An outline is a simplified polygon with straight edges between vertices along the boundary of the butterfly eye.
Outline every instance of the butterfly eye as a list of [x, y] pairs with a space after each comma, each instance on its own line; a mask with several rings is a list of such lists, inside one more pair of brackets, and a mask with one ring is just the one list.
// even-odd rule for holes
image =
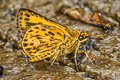
[[83, 36], [80, 35], [79, 38], [79, 40], [83, 40]]

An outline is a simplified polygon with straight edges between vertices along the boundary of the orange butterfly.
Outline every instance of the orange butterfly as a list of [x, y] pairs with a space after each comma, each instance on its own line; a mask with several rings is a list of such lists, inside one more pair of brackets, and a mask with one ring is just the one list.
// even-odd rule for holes
[[88, 41], [88, 34], [86, 32], [78, 30], [73, 30], [57, 23], [48, 19], [33, 11], [28, 9], [22, 8], [21, 8], [18, 13], [17, 16], [17, 27], [19, 28], [22, 41], [22, 47], [24, 51], [24, 54], [29, 56], [30, 61], [32, 62], [42, 60], [46, 58], [52, 57], [51, 61], [52, 61], [51, 65], [52, 65], [58, 56], [63, 53], [66, 54], [68, 54], [74, 51], [74, 55], [76, 66], [77, 64], [77, 62], [76, 57], [79, 50], [80, 46], [83, 46], [85, 50], [84, 51], [87, 57], [88, 57], [87, 52], [86, 54], [86, 49], [85, 45], [81, 45], [81, 43], [84, 43]]

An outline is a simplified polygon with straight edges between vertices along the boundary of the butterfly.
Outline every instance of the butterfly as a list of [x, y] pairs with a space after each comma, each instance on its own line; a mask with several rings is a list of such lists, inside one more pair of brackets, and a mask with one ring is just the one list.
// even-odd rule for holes
[[78, 30], [74, 30], [57, 23], [49, 19], [48, 19], [41, 15], [29, 9], [21, 8], [20, 8], [17, 14], [17, 21], [16, 19], [18, 29], [19, 29], [21, 39], [21, 43], [23, 51], [24, 51], [24, 55], [27, 55], [29, 58], [30, 62], [33, 62], [42, 60], [47, 58], [51, 58], [51, 65], [52, 65], [59, 55], [63, 54], [68, 54], [72, 52], [74, 52], [75, 63], [77, 66], [77, 61], [76, 59], [78, 51], [81, 46], [84, 47], [84, 51], [87, 57], [88, 57], [86, 50], [86, 45], [84, 45], [82, 44], [88, 42], [89, 38], [88, 34], [84, 31]]

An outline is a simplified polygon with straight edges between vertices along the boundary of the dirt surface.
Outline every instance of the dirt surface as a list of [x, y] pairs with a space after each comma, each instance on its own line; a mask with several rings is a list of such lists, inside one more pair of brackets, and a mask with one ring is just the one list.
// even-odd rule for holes
[[[2, 76], [0, 80], [120, 80], [120, 25], [119, 27], [120, 19], [120, 4], [119, 6], [120, 1], [118, 0], [66, 0], [0, 0], [0, 65], [4, 68]], [[70, 28], [83, 30], [87, 32], [91, 38], [93, 44], [93, 48], [89, 55], [93, 63], [92, 65], [88, 59], [82, 62], [79, 62], [79, 70], [77, 73], [75, 69], [75, 65], [71, 60], [71, 59], [66, 56], [65, 57], [63, 56], [59, 57], [58, 61], [55, 62], [53, 66], [50, 66], [50, 64], [49, 60], [39, 61], [41, 62], [29, 63], [29, 62], [26, 57], [22, 54], [23, 52], [20, 46], [20, 40], [18, 36], [18, 31], [16, 27], [16, 21], [15, 23], [16, 15], [16, 14], [20, 7], [21, 8], [28, 8], [35, 11], [48, 18], [54, 21], [66, 26]], [[72, 18], [71, 17], [59, 12], [59, 9], [64, 5], [66, 6], [82, 8], [92, 11], [100, 11], [105, 19], [109, 20], [111, 22], [116, 24], [116, 25], [113, 30], [110, 30], [109, 33], [105, 33], [105, 31], [99, 27], [90, 25], [84, 23], [79, 20], [76, 20]]]

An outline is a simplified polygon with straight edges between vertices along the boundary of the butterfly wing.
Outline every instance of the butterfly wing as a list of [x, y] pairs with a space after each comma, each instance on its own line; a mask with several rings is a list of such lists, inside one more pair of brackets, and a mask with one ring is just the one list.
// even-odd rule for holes
[[68, 33], [69, 29], [68, 28], [61, 25], [55, 22], [50, 20], [39, 14], [31, 10], [23, 8], [20, 8], [19, 12], [18, 10], [17, 19], [17, 26], [19, 29], [21, 34], [21, 38], [23, 38], [24, 35], [28, 29], [38, 24], [41, 24], [50, 26], [54, 26], [62, 30], [62, 32], [63, 30], [65, 34], [70, 36], [70, 33]]
[[32, 27], [26, 32], [24, 37], [22, 41], [22, 47], [25, 53], [24, 54], [28, 55], [30, 57], [30, 61], [35, 62], [33, 61], [37, 61], [50, 57], [56, 53], [56, 52], [65, 41], [64, 37], [64, 33], [63, 32], [59, 33], [57, 33], [61, 30], [53, 26], [41, 25], [36, 25]]

